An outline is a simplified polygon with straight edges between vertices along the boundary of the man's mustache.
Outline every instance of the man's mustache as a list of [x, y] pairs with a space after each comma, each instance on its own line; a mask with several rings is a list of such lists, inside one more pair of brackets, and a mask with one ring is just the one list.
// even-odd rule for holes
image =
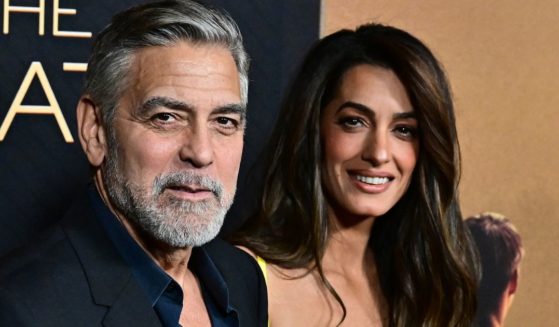
[[167, 188], [188, 187], [192, 187], [207, 190], [213, 193], [218, 200], [221, 200], [223, 195], [223, 185], [218, 181], [208, 176], [189, 171], [183, 171], [179, 172], [174, 172], [158, 175], [154, 181], [153, 193], [159, 195]]

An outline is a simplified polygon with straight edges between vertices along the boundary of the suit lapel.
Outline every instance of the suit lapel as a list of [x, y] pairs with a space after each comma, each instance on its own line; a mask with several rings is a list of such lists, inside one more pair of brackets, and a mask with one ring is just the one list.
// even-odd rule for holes
[[88, 281], [93, 299], [96, 304], [108, 307], [107, 313], [104, 319], [104, 326], [162, 326], [148, 299], [135, 280], [131, 270], [120, 256], [103, 228], [97, 219], [86, 192], [72, 207], [65, 216], [62, 225], [81, 263]]
[[138, 284], [131, 277], [110, 307], [103, 321], [103, 326], [108, 327], [134, 326], [143, 327], [147, 327], [162, 326], [154, 311], [147, 302], [140, 305], [138, 299], [145, 299], [146, 297], [142, 290], [136, 285]]

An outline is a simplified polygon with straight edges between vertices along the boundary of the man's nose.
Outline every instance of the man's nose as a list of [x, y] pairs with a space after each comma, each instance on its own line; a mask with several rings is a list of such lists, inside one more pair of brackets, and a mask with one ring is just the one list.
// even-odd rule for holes
[[207, 126], [198, 124], [191, 128], [185, 133], [183, 143], [179, 153], [181, 161], [187, 162], [194, 167], [201, 168], [211, 165], [214, 159], [214, 151], [211, 140], [211, 131], [208, 130]]

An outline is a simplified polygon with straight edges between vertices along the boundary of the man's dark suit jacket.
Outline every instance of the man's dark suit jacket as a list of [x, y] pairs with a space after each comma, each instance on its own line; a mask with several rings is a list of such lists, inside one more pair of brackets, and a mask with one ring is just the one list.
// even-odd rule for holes
[[[152, 326], [162, 326], [144, 292], [134, 278], [131, 270], [120, 256], [97, 218], [86, 194], [78, 199], [60, 222], [33, 243], [0, 260], [0, 326]], [[229, 293], [229, 303], [237, 311], [240, 327], [267, 326], [267, 308], [266, 287], [259, 268], [251, 257], [221, 240], [214, 240], [203, 247], [224, 277]]]

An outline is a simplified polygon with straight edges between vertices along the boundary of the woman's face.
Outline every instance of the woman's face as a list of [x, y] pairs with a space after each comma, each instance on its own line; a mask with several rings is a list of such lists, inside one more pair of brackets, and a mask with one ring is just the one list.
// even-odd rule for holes
[[408, 188], [417, 159], [419, 150], [418, 133], [418, 123], [406, 91], [399, 79], [391, 70], [366, 64], [361, 64], [350, 69], [344, 74], [342, 82], [333, 99], [325, 108], [321, 118], [321, 135], [323, 151], [323, 163], [322, 182], [332, 206], [340, 207], [347, 213], [358, 216], [377, 217], [384, 214], [395, 205]]

